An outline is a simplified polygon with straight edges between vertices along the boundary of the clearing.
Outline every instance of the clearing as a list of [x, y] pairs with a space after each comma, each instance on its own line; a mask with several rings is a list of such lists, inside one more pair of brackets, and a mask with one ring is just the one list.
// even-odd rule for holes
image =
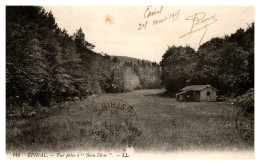
[[[220, 151], [224, 150], [233, 151], [244, 151], [246, 150], [253, 151], [253, 146], [244, 141], [239, 135], [236, 126], [236, 118], [239, 108], [227, 102], [179, 102], [174, 98], [164, 95], [162, 89], [155, 89], [151, 90], [137, 90], [129, 93], [107, 94], [101, 95], [93, 99], [101, 101], [117, 99], [123, 100], [133, 107], [137, 115], [140, 128], [141, 134], [134, 146], [135, 151], [163, 151], [167, 152], [176, 151], [209, 150]], [[101, 150], [107, 148], [107, 144], [96, 143], [91, 140], [91, 125], [90, 120], [91, 112], [88, 107], [90, 106], [90, 100], [84, 100], [75, 102], [67, 102], [61, 105], [56, 105], [50, 108], [51, 112], [47, 114], [40, 114], [34, 117], [19, 119], [7, 119], [6, 124], [6, 147], [7, 151], [55, 151], [78, 150], [92, 150], [90, 149]]]

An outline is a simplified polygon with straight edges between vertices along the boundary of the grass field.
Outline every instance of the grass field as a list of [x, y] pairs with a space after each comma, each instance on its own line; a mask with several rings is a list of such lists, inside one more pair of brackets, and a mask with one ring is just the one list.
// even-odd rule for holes
[[[174, 151], [209, 150], [218, 151], [222, 150], [235, 151], [254, 150], [253, 146], [244, 141], [239, 135], [235, 124], [235, 120], [239, 109], [228, 102], [179, 102], [174, 99], [163, 94], [163, 90], [160, 89], [156, 90], [139, 90], [127, 93], [113, 94], [106, 94], [93, 98], [99, 101], [117, 99], [123, 100], [133, 107], [138, 117], [138, 126], [141, 134], [134, 146], [134, 151], [162, 151], [169, 152]], [[109, 148], [109, 144], [96, 142], [91, 139], [91, 122], [90, 124], [91, 111], [89, 107], [91, 104], [90, 99], [87, 100], [74, 102], [67, 102], [61, 105], [56, 105], [50, 108], [48, 113], [43, 114], [39, 113], [34, 117], [19, 119], [7, 119], [6, 124], [6, 145], [7, 151], [55, 151], [78, 150], [101, 150]]]

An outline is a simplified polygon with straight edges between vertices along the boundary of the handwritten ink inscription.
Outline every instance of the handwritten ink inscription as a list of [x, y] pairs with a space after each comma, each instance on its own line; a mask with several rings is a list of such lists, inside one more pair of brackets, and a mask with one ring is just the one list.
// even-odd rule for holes
[[169, 16], [166, 16], [160, 19], [155, 19], [153, 22], [153, 26], [155, 26], [159, 24], [163, 23], [169, 20], [173, 21], [172, 22], [176, 20], [178, 18], [180, 10], [179, 10], [176, 12], [171, 13]]
[[189, 32], [179, 37], [182, 38], [183, 38], [189, 35], [199, 31], [204, 30], [204, 32], [199, 42], [199, 45], [201, 45], [201, 43], [205, 35], [208, 30], [208, 27], [213, 24], [217, 21], [215, 13], [213, 16], [207, 17], [206, 18], [206, 13], [202, 12], [198, 13], [194, 13], [196, 14], [190, 16], [185, 19], [186, 20], [192, 21], [192, 23], [191, 28]]
[[145, 23], [140, 23], [138, 29], [139, 30], [145, 29], [143, 30], [145, 30], [148, 23], [148, 21], [145, 21]]
[[[154, 7], [150, 5], [146, 7], [144, 11], [143, 16], [145, 20], [144, 22], [138, 24], [138, 26], [137, 30], [146, 30], [150, 25], [150, 27], [154, 27], [163, 24], [167, 22], [173, 22], [177, 20], [180, 16], [180, 9], [171, 13], [168, 13], [164, 11], [164, 7], [163, 6], [159, 7]], [[186, 18], [185, 17], [185, 21], [189, 21], [191, 23], [191, 27], [189, 31], [186, 33], [180, 36], [179, 38], [183, 38], [187, 36], [197, 32], [202, 31], [204, 32], [201, 37], [199, 41], [200, 46], [203, 40], [203, 39], [207, 32], [209, 27], [213, 24], [217, 22], [219, 20], [216, 18], [216, 14], [208, 16], [205, 12], [198, 12]]]
[[155, 7], [152, 12], [152, 8], [151, 10], [152, 6], [150, 5], [148, 6], [147, 7], [144, 13], [144, 18], [149, 18], [149, 17], [157, 15], [162, 13], [163, 6], [161, 6], [160, 10], [157, 10]]
[[[142, 23], [139, 23], [138, 25], [138, 29], [136, 30], [147, 30], [145, 29], [149, 26], [156, 26], [165, 22], [170, 22], [168, 21], [174, 22], [178, 18], [180, 11], [180, 10], [170, 13], [163, 13], [163, 6], [162, 6], [158, 9], [159, 8], [155, 8], [149, 5], [150, 6], [147, 6], [144, 12], [143, 16], [146, 20]], [[155, 16], [157, 16], [157, 17], [156, 19]], [[158, 18], [160, 16], [162, 17]]]

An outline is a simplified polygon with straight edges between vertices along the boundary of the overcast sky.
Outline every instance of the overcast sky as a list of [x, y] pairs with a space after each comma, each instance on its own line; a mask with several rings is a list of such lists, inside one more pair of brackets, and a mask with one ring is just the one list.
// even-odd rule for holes
[[[117, 55], [133, 57], [153, 61], [160, 62], [162, 56], [167, 49], [167, 46], [178, 45], [184, 46], [189, 45], [196, 49], [202, 44], [214, 37], [222, 37], [234, 32], [240, 28], [245, 28], [254, 21], [254, 8], [249, 6], [239, 7], [209, 7], [205, 6], [201, 7], [165, 6], [128, 6], [120, 7], [106, 6], [102, 7], [64, 6], [43, 6], [47, 11], [51, 10], [58, 25], [61, 29], [65, 28], [68, 32], [71, 35], [81, 27], [86, 36], [86, 40], [92, 43], [96, 46], [94, 50], [97, 52], [103, 52], [112, 55]], [[139, 31], [140, 24], [146, 24], [146, 28], [142, 27]], [[195, 32], [190, 34], [191, 30]], [[158, 22], [156, 25], [156, 19]]]

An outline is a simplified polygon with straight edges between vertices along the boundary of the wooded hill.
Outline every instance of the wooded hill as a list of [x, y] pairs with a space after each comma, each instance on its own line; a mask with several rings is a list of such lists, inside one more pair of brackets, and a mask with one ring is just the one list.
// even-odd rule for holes
[[114, 61], [114, 62], [118, 61], [122, 64], [126, 63], [139, 64], [146, 65], [151, 66], [149, 65], [154, 65], [158, 64], [156, 62], [152, 62], [148, 60], [134, 58], [125, 56], [116, 56], [110, 55], [110, 59]]
[[62, 102], [71, 98], [77, 98], [81, 99], [95, 93], [100, 94], [106, 92], [123, 92], [146, 88], [156, 88], [160, 87], [160, 68], [158, 64], [148, 65], [141, 63], [134, 64], [130, 61], [126, 60], [123, 64], [106, 54], [97, 53], [92, 49], [96, 46], [85, 39], [87, 38], [80, 27], [71, 37], [65, 29], [60, 29], [56, 23], [53, 14], [44, 10], [43, 7], [35, 6], [6, 6], [6, 102], [7, 112], [19, 111], [31, 109], [28, 107], [49, 106], [57, 102]]

